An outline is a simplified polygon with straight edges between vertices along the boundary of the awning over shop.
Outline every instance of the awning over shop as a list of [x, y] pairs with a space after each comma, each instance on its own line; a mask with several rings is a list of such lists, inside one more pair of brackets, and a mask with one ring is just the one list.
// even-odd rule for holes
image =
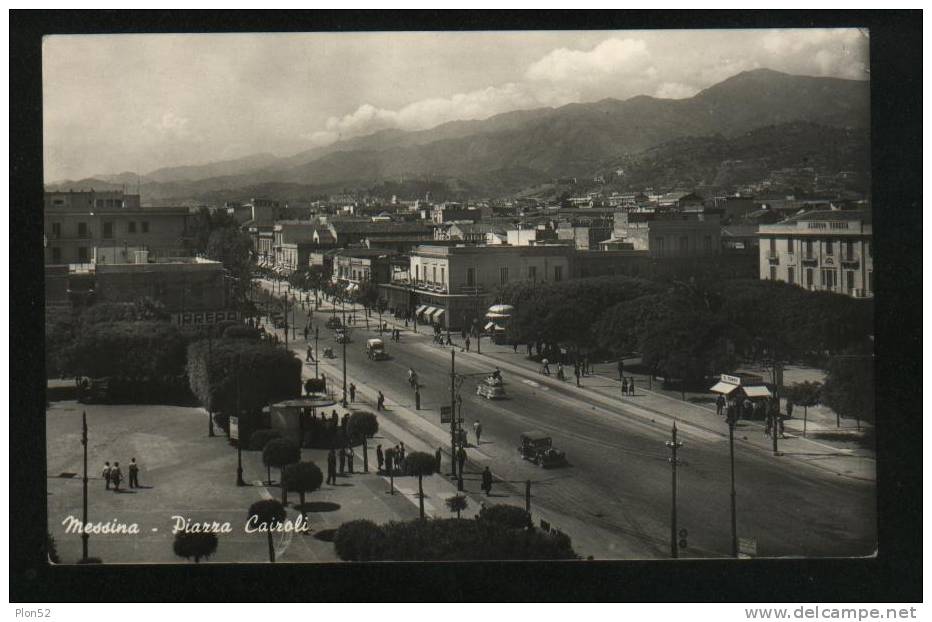
[[427, 305], [421, 305], [417, 307], [415, 311], [415, 315], [420, 315], [428, 308]]
[[751, 398], [772, 397], [772, 393], [770, 391], [767, 387], [762, 385], [756, 386], [746, 386], [742, 387], [746, 395]]
[[424, 312], [425, 317], [428, 319], [432, 319], [432, 315], [437, 311], [437, 307], [428, 306]]
[[358, 284], [354, 283], [350, 283], [346, 288], [347, 293], [348, 292], [352, 292], [358, 289]]
[[485, 316], [488, 319], [508, 319], [512, 316], [499, 313], [488, 312]]
[[446, 309], [440, 308], [436, 308], [432, 316], [432, 320], [439, 321], [445, 310]]
[[485, 325], [484, 330], [487, 331], [488, 331], [495, 327], [495, 326], [494, 322], [489, 322]]
[[710, 391], [726, 395], [730, 394], [733, 391], [739, 387], [733, 384], [722, 382], [718, 382], [717, 384], [710, 388]]

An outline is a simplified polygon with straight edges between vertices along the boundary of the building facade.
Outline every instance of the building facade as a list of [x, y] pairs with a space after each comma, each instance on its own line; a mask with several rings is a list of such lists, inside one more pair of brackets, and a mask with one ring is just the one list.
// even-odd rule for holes
[[796, 216], [779, 223], [760, 226], [759, 266], [761, 279], [782, 281], [816, 291], [828, 291], [860, 298], [874, 297], [872, 250], [872, 217], [870, 211], [815, 211]]
[[698, 213], [651, 213], [629, 212], [616, 214], [613, 236], [613, 240], [631, 243], [632, 250], [646, 250], [651, 258], [675, 258], [708, 256], [721, 254], [721, 229], [719, 215]]

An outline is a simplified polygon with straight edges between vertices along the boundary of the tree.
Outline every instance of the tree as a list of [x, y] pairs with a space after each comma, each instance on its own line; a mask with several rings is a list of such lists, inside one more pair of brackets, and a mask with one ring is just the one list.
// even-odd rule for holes
[[96, 377], [151, 378], [183, 374], [185, 363], [185, 353], [186, 341], [176, 326], [165, 322], [148, 321], [102, 321], [79, 326], [68, 357], [70, 370], [74, 375]]
[[234, 289], [235, 299], [240, 302], [245, 301], [247, 288], [251, 285], [253, 263], [251, 258], [253, 242], [247, 234], [234, 227], [223, 227], [213, 230], [209, 235], [206, 254], [209, 258], [221, 262], [225, 269], [234, 280]]
[[451, 512], [455, 512], [458, 519], [461, 517], [461, 512], [468, 508], [468, 503], [467, 497], [463, 495], [455, 495], [446, 499], [445, 503]]
[[[825, 382], [821, 394], [821, 401], [835, 412], [837, 417], [842, 416], [855, 419], [859, 429], [861, 420], [873, 422], [875, 417], [874, 361], [871, 354], [864, 354], [854, 351], [831, 358], [829, 363]], [[840, 421], [836, 418], [836, 423], [840, 426]]]
[[300, 498], [300, 509], [302, 518], [306, 519], [305, 502], [305, 495], [319, 489], [323, 482], [323, 475], [319, 467], [313, 461], [305, 461], [287, 465], [282, 472], [282, 478], [283, 486], [288, 490], [298, 493]]
[[265, 499], [256, 502], [251, 505], [249, 509], [247, 518], [250, 522], [253, 528], [264, 527], [267, 535], [268, 546], [270, 562], [275, 563], [275, 553], [273, 544], [272, 533], [273, 528], [284, 521], [286, 517], [286, 512], [284, 506], [276, 500], [272, 499]]
[[822, 387], [821, 383], [809, 381], [799, 383], [795, 383], [784, 388], [784, 394], [788, 402], [799, 406], [803, 406], [804, 410], [804, 436], [806, 433], [806, 426], [808, 411], [808, 407], [818, 404]]
[[419, 502], [420, 518], [425, 518], [423, 491], [422, 481], [424, 476], [429, 476], [435, 473], [436, 469], [436, 460], [434, 456], [424, 452], [413, 452], [405, 458], [405, 468], [408, 473], [418, 477]]
[[524, 509], [520, 507], [504, 504], [496, 504], [483, 507], [478, 516], [479, 520], [495, 523], [513, 529], [524, 529], [532, 526], [531, 518], [528, 512]]
[[358, 411], [352, 413], [348, 422], [348, 431], [351, 439], [356, 439], [361, 438], [363, 444], [364, 468], [364, 472], [368, 472], [367, 439], [373, 436], [377, 433], [379, 428], [377, 418], [373, 413], [364, 411]]
[[210, 531], [202, 532], [191, 532], [180, 531], [175, 534], [173, 546], [174, 553], [178, 556], [187, 559], [193, 558], [195, 563], [199, 563], [202, 558], [207, 559], [216, 552], [218, 545], [218, 539], [216, 534]]
[[274, 466], [280, 469], [280, 485], [282, 492], [282, 504], [287, 506], [287, 489], [284, 483], [283, 475], [283, 471], [286, 466], [299, 462], [301, 455], [301, 450], [297, 443], [289, 439], [282, 438], [278, 438], [269, 441], [264, 448], [262, 454], [263, 462], [269, 470], [269, 482], [271, 485], [270, 472], [270, 468]]

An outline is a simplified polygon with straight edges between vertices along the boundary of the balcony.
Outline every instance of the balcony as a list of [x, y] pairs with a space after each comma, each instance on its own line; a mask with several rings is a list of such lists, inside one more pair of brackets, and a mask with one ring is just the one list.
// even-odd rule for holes
[[775, 251], [767, 251], [767, 257], [770, 264], [774, 265], [779, 264], [779, 254]]
[[795, 253], [787, 253], [785, 257], [786, 257], [786, 266], [797, 266], [797, 257]]
[[850, 253], [842, 256], [841, 260], [841, 264], [843, 267], [856, 268], [860, 265], [860, 258], [859, 254], [855, 253]]
[[818, 264], [818, 257], [814, 254], [810, 253], [808, 254], [804, 254], [800, 259], [802, 264], [808, 266], [814, 266]]

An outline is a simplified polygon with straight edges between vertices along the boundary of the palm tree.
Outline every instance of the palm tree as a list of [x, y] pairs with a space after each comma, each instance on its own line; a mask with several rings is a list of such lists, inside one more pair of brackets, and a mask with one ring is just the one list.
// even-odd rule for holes
[[299, 462], [301, 455], [300, 447], [293, 441], [289, 439], [277, 438], [269, 441], [263, 449], [263, 461], [269, 471], [269, 484], [271, 484], [270, 472], [270, 468], [274, 466], [280, 469], [280, 484], [282, 492], [282, 504], [287, 506], [287, 489], [282, 483], [281, 472], [285, 466]]
[[456, 495], [446, 499], [446, 504], [449, 510], [456, 513], [458, 520], [461, 516], [461, 512], [468, 507], [468, 503], [467, 498], [463, 495]]
[[254, 528], [264, 524], [266, 528], [270, 562], [275, 563], [275, 554], [272, 537], [272, 528], [278, 524], [284, 522], [286, 515], [285, 507], [278, 501], [273, 499], [266, 499], [255, 502], [250, 506], [248, 514], [248, 519], [252, 521]]
[[379, 428], [377, 418], [373, 413], [364, 411], [358, 411], [351, 414], [348, 424], [348, 431], [351, 439], [353, 439], [361, 437], [363, 444], [364, 468], [364, 472], [368, 473], [367, 439], [377, 433]]
[[218, 539], [216, 534], [212, 532], [204, 532], [190, 533], [181, 531], [176, 533], [173, 545], [174, 553], [178, 556], [187, 559], [193, 558], [195, 563], [199, 563], [201, 558], [207, 559], [216, 552], [218, 545]]
[[300, 498], [300, 509], [302, 518], [306, 523], [305, 499], [305, 495], [319, 489], [323, 482], [323, 475], [319, 467], [313, 461], [305, 461], [289, 465], [285, 467], [282, 473], [283, 486], [287, 489], [298, 493]]
[[405, 458], [405, 468], [408, 473], [418, 477], [420, 518], [425, 519], [424, 500], [422, 482], [423, 476], [430, 476], [436, 472], [436, 457], [424, 452], [413, 452]]

